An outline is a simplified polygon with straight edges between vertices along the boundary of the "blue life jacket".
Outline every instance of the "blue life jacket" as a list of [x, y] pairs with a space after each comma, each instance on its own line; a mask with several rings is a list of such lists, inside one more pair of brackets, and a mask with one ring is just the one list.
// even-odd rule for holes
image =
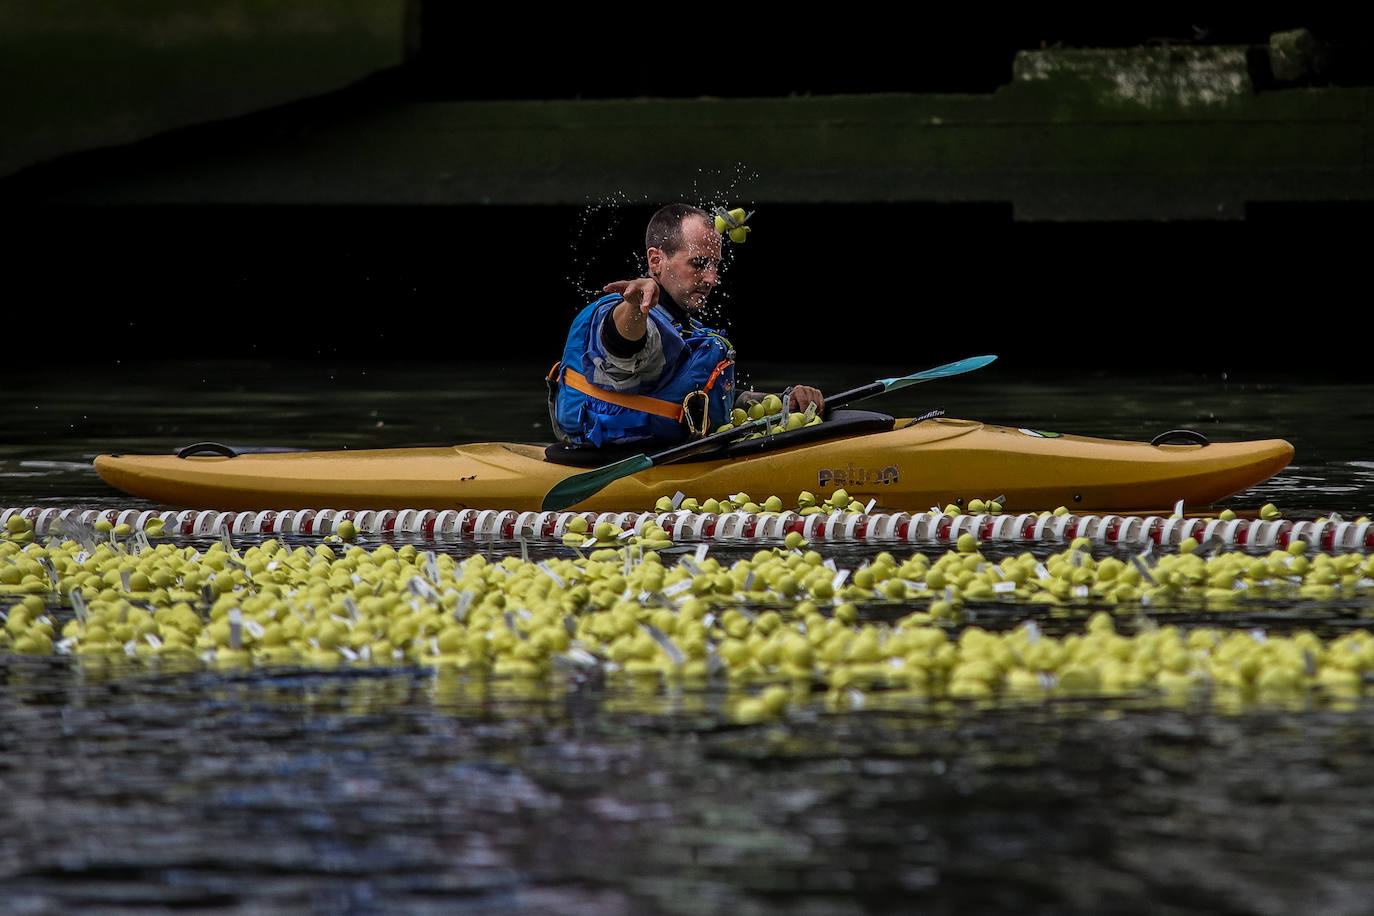
[[683, 441], [693, 434], [702, 435], [728, 421], [734, 400], [735, 375], [733, 346], [723, 336], [689, 318], [687, 328], [677, 325], [661, 305], [649, 313], [661, 336], [665, 366], [659, 376], [622, 391], [612, 391], [595, 385], [595, 360], [606, 356], [601, 337], [602, 323], [623, 297], [612, 293], [591, 303], [578, 314], [571, 326], [561, 363], [550, 373], [550, 381], [559, 383], [551, 412], [559, 438], [578, 444], [598, 446], [652, 439], [671, 443]]

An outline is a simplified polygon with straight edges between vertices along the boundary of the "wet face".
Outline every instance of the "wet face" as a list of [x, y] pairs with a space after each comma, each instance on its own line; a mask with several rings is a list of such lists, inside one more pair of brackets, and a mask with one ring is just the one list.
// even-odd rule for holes
[[647, 251], [650, 273], [673, 299], [686, 309], [693, 311], [700, 309], [711, 292], [718, 285], [722, 243], [721, 236], [704, 220], [694, 215], [684, 218], [682, 226], [683, 246], [671, 256], [656, 247]]

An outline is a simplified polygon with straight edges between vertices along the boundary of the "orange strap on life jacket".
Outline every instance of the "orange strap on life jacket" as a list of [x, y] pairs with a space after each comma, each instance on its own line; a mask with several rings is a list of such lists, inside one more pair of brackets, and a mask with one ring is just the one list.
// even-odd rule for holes
[[[587, 395], [618, 406], [660, 416], [676, 422], [682, 422], [684, 406], [649, 396], [622, 393], [604, 389], [594, 385], [582, 374], [571, 368], [565, 368], [562, 376], [569, 386]], [[556, 365], [553, 373], [557, 372]]]

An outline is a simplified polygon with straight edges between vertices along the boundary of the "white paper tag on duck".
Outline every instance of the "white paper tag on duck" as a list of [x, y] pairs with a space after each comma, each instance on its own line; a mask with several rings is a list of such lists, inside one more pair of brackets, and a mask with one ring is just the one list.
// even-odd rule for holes
[[453, 610], [453, 615], [457, 622], [461, 623], [465, 622], [468, 610], [475, 599], [474, 593], [467, 589], [460, 592], [456, 605]]
[[420, 576], [412, 576], [408, 581], [408, 590], [416, 596], [432, 604], [440, 604], [440, 595], [432, 585]]
[[536, 566], [541, 570], [554, 582], [557, 587], [561, 589], [565, 587], [564, 580], [556, 573], [553, 570], [547, 561], [540, 561]]
[[670, 598], [690, 589], [692, 585], [691, 579], [682, 579], [662, 589], [662, 595]]
[[238, 651], [242, 649], [242, 641], [243, 619], [241, 609], [237, 608], [231, 608], [228, 614], [229, 630], [229, 647], [231, 650]]

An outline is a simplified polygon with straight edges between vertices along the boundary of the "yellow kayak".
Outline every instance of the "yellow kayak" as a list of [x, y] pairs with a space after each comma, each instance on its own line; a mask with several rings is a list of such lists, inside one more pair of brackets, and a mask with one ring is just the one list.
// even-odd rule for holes
[[[789, 500], [806, 490], [823, 500], [840, 487], [862, 503], [875, 502], [874, 511], [915, 511], [1001, 497], [1006, 511], [1031, 511], [1066, 506], [1076, 511], [1130, 513], [1171, 509], [1179, 500], [1192, 507], [1207, 506], [1261, 482], [1286, 467], [1294, 453], [1290, 443], [1276, 439], [1230, 443], [1168, 442], [1157, 444], [1057, 434], [942, 417], [915, 422], [877, 415], [877, 431], [818, 440], [782, 433], [751, 455], [745, 442], [728, 454], [652, 467], [612, 482], [571, 508], [578, 510], [648, 510], [659, 497], [682, 493], [702, 499], [746, 492], [760, 501], [771, 494]], [[234, 456], [100, 455], [94, 465], [102, 479], [129, 494], [172, 506], [231, 510], [305, 508], [398, 508], [538, 510], [552, 486], [589, 469], [546, 460], [546, 446], [509, 443], [484, 443], [441, 447], [238, 454]]]

